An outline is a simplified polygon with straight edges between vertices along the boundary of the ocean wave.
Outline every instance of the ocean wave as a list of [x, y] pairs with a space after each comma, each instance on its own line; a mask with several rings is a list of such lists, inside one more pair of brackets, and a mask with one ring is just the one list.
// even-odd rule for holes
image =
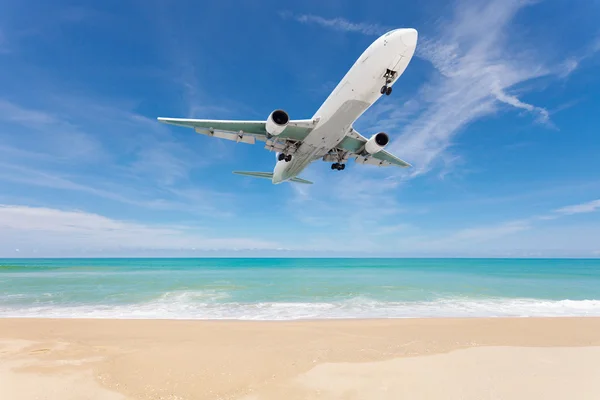
[[153, 300], [141, 303], [129, 304], [90, 304], [70, 305], [62, 304], [44, 305], [26, 304], [16, 305], [0, 304], [0, 317], [95, 318], [138, 319], [216, 319], [259, 320], [336, 319], [467, 317], [549, 317], [572, 316], [600, 316], [600, 300], [556, 300], [501, 298], [447, 298], [430, 301], [381, 301], [362, 296], [336, 302], [258, 302], [252, 303], [228, 302], [227, 293], [216, 290], [204, 290], [202, 291], [184, 291], [168, 292]]

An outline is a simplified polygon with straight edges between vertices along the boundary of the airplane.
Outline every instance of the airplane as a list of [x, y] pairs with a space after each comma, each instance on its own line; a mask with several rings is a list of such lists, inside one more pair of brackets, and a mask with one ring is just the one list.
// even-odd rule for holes
[[288, 182], [308, 184], [314, 183], [298, 176], [310, 163], [320, 159], [331, 164], [331, 170], [344, 170], [346, 161], [354, 159], [355, 163], [382, 166], [410, 167], [412, 165], [384, 150], [390, 139], [386, 132], [376, 133], [367, 139], [353, 128], [355, 121], [382, 96], [391, 94], [393, 85], [406, 69], [415, 52], [418, 36], [417, 30], [410, 28], [402, 28], [387, 32], [374, 41], [362, 54], [327, 98], [311, 119], [291, 120], [287, 112], [281, 109], [274, 109], [265, 121], [221, 120], [171, 118], [156, 118], [161, 122], [195, 129], [198, 134], [255, 145], [256, 140], [265, 142], [265, 149], [276, 152], [276, 162], [273, 172], [232, 171], [236, 174], [271, 180], [273, 184]]

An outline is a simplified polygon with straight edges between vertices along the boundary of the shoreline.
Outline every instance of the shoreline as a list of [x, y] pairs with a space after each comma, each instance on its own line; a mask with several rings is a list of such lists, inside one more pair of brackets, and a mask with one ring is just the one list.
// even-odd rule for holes
[[524, 320], [530, 319], [541, 320], [584, 319], [600, 319], [600, 315], [556, 315], [554, 316], [474, 316], [470, 317], [458, 316], [437, 316], [425, 317], [421, 316], [395, 317], [344, 317], [334, 318], [330, 317], [316, 318], [271, 319], [240, 319], [232, 318], [228, 319], [224, 318], [220, 319], [214, 318], [154, 318], [142, 317], [138, 318], [126, 317], [119, 318], [113, 317], [51, 317], [29, 316], [10, 316], [8, 317], [0, 316], [0, 321], [21, 320], [60, 321], [78, 320], [85, 321], [158, 321], [166, 322], [171, 321], [202, 322], [221, 322], [260, 323], [282, 323], [305, 322], [323, 322], [346, 321], [355, 321], [360, 322], [373, 321], [378, 322], [389, 321], [418, 320], [416, 321], [437, 320]]
[[[555, 399], [567, 387], [572, 398], [600, 398], [600, 361], [600, 317], [498, 318], [424, 318], [300, 320], [286, 321], [199, 320], [0, 318], [0, 398], [29, 400], [47, 393], [55, 394], [48, 399], [75, 400], [94, 394], [94, 399], [118, 400], [131, 399], [239, 399], [243, 400], [368, 398], [394, 399], [403, 397], [475, 399], [490, 395], [490, 390], [499, 397], [515, 399], [536, 398]], [[530, 385], [527, 394], [522, 389], [522, 385]], [[440, 383], [432, 388], [431, 381]]]
[[154, 318], [142, 317], [138, 318], [124, 317], [90, 317], [84, 318], [79, 316], [71, 317], [51, 317], [29, 316], [10, 316], [8, 317], [0, 316], [0, 326], [2, 321], [21, 320], [52, 321], [142, 321], [172, 322], [225, 323], [272, 323], [276, 324], [295, 323], [321, 323], [344, 322], [374, 322], [407, 321], [450, 320], [462, 320], [466, 321], [479, 320], [549, 320], [600, 319], [600, 315], [566, 315], [544, 316], [474, 316], [470, 317], [460, 316], [427, 316], [390, 317], [386, 318], [378, 317], [345, 317], [301, 318], [279, 319], [253, 319], [223, 318]]

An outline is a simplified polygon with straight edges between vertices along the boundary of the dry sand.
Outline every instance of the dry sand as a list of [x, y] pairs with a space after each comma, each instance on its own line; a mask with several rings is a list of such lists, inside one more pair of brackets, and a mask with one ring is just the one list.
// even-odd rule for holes
[[90, 320], [0, 319], [0, 400], [45, 399], [49, 400], [194, 399], [493, 399], [600, 399], [600, 318], [526, 318], [522, 319], [432, 319], [318, 321], [286, 322]]

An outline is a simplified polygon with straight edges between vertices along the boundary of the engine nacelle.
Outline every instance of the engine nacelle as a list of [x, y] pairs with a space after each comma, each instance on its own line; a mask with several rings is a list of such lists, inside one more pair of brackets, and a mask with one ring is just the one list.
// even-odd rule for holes
[[385, 132], [381, 132], [374, 135], [366, 142], [364, 150], [369, 154], [374, 154], [384, 149], [384, 148], [389, 142], [389, 137]]
[[280, 134], [284, 131], [287, 126], [289, 122], [289, 115], [285, 111], [281, 110], [274, 110], [269, 116], [266, 122], [265, 128], [268, 134], [273, 135], [271, 136], [276, 136]]

